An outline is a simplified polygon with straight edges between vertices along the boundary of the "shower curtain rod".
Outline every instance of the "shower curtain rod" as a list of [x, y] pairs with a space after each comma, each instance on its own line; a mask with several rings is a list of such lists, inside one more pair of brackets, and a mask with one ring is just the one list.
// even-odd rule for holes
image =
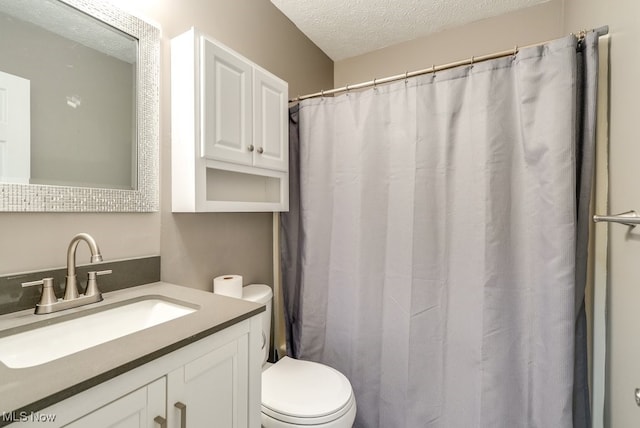
[[[543, 45], [551, 41], [547, 41], [520, 47], [516, 46], [512, 49], [485, 55], [476, 57], [472, 56], [471, 58], [437, 66], [435, 65], [430, 68], [405, 73], [355, 84], [314, 93], [297, 97], [288, 101], [294, 103], [306, 99], [326, 96], [338, 93], [361, 89], [391, 82], [430, 73], [434, 73], [440, 71], [465, 65], [472, 65], [476, 63], [508, 56], [517, 54], [520, 49], [525, 48]], [[608, 26], [604, 26], [587, 31], [583, 30], [577, 33], [576, 37], [583, 39], [588, 32], [594, 32], [601, 36], [608, 34]]]

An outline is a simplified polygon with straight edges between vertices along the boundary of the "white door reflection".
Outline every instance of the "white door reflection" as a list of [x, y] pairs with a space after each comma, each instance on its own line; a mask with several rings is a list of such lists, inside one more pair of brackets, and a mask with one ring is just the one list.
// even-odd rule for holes
[[0, 71], [0, 181], [8, 183], [29, 184], [30, 172], [30, 81], [21, 77]]

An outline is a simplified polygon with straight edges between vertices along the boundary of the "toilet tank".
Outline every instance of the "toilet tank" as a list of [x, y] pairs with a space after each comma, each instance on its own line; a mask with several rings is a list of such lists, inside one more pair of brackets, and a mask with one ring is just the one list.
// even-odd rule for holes
[[262, 304], [265, 304], [266, 310], [261, 313], [262, 321], [262, 328], [263, 332], [261, 341], [263, 365], [267, 360], [269, 354], [270, 346], [271, 318], [272, 310], [272, 300], [273, 294], [271, 289], [268, 285], [262, 284], [251, 284], [243, 287], [243, 292], [242, 299], [245, 300]]

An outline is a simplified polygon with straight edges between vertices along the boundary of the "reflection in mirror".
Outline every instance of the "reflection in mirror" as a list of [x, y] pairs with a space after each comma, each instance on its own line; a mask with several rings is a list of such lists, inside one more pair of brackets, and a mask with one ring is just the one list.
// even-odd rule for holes
[[3, 136], [0, 135], [2, 159], [0, 166], [0, 179], [5, 182], [127, 189], [135, 189], [135, 90], [137, 43], [135, 39], [71, 7], [56, 1], [38, 0], [3, 0], [0, 5], [0, 88], [6, 96], [6, 102], [2, 104], [9, 110]]
[[158, 70], [159, 30], [103, 1], [85, 0], [0, 0], [0, 211], [157, 211]]

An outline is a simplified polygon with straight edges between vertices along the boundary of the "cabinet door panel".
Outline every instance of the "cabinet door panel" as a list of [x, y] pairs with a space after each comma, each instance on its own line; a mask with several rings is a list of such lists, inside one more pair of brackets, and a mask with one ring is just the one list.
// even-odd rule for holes
[[201, 41], [202, 57], [202, 75], [201, 98], [202, 124], [202, 156], [211, 159], [223, 160], [250, 165], [252, 161], [253, 154], [249, 149], [252, 137], [252, 67], [241, 59], [203, 37]]
[[178, 428], [181, 414], [181, 410], [173, 407], [177, 401], [186, 404], [187, 426], [219, 428], [245, 428], [247, 424], [247, 414], [248, 410], [246, 373], [248, 362], [248, 357], [245, 346], [248, 339], [245, 335], [243, 338], [225, 345], [187, 364], [183, 367], [169, 374], [169, 390], [170, 422], [169, 426]]
[[254, 75], [254, 143], [257, 152], [254, 157], [255, 166], [286, 171], [288, 167], [288, 89], [285, 83], [256, 69]]
[[157, 416], [165, 417], [165, 394], [166, 378], [161, 378], [149, 385], [139, 389], [102, 407], [91, 413], [67, 425], [66, 428], [158, 428], [153, 419]]

